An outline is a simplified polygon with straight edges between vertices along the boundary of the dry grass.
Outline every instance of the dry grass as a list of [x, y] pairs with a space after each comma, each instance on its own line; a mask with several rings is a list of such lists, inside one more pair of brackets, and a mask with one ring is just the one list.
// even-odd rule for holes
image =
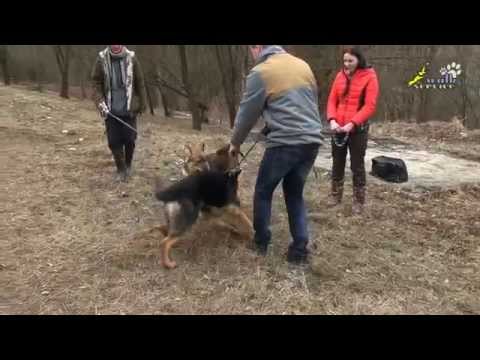
[[[266, 259], [259, 259], [247, 249], [242, 241], [228, 233], [201, 224], [172, 252], [180, 267], [168, 272], [159, 266], [158, 234], [150, 230], [162, 222], [158, 205], [152, 195], [153, 177], [158, 175], [171, 179], [180, 177], [180, 170], [176, 162], [186, 141], [204, 140], [211, 149], [227, 140], [228, 130], [212, 126], [201, 133], [191, 131], [188, 121], [175, 119], [145, 118], [141, 120], [141, 132], [136, 159], [136, 173], [129, 184], [112, 184], [113, 166], [105, 141], [102, 124], [90, 104], [21, 90], [0, 88], [0, 121], [4, 135], [0, 140], [2, 168], [7, 170], [1, 180], [2, 191], [0, 267], [0, 313], [31, 314], [369, 314], [449, 314], [480, 313], [480, 186], [473, 186], [438, 192], [412, 193], [393, 189], [386, 185], [370, 185], [369, 207], [363, 219], [350, 217], [350, 190], [343, 207], [330, 211], [324, 210], [329, 180], [309, 178], [306, 192], [314, 252], [314, 262], [311, 270], [290, 269], [284, 260], [289, 240], [285, 209], [281, 193], [276, 193], [272, 226], [274, 241], [272, 251]], [[242, 174], [241, 198], [250, 205], [257, 166], [262, 150], [260, 146], [251, 155]], [[76, 135], [61, 134], [63, 129], [74, 130]]]

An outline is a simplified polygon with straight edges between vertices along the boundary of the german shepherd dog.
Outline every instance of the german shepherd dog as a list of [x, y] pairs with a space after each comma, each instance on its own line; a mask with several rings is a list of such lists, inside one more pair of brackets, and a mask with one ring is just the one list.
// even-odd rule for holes
[[[184, 160], [183, 173], [186, 176], [197, 174], [203, 171], [214, 171], [223, 172], [230, 171], [239, 167], [238, 153], [234, 156], [229, 154], [229, 145], [227, 144], [213, 153], [205, 154], [205, 143], [201, 143], [185, 145], [186, 157]], [[239, 207], [235, 208], [228, 207], [218, 211], [213, 210], [208, 213], [203, 214], [215, 219], [215, 223], [222, 227], [226, 227], [235, 233], [239, 233], [248, 237], [253, 238], [254, 232], [252, 223]], [[237, 226], [230, 226], [222, 218], [229, 217], [233, 219]]]
[[161, 185], [157, 182], [157, 188], [155, 194], [157, 199], [163, 203], [167, 224], [159, 228], [165, 237], [160, 243], [161, 249], [161, 257], [162, 265], [168, 269], [172, 269], [176, 267], [176, 263], [170, 257], [170, 251], [173, 245], [177, 243], [180, 237], [194, 225], [201, 213], [209, 213], [216, 209], [222, 210], [229, 208], [240, 217], [239, 219], [251, 224], [250, 221], [240, 209], [240, 202], [238, 196], [238, 177], [241, 171], [240, 168], [225, 172], [213, 171], [203, 171], [188, 176], [165, 189], [161, 189]]
[[226, 145], [215, 152], [216, 153], [205, 154], [205, 144], [204, 142], [196, 144], [189, 144], [185, 145], [186, 157], [184, 160], [184, 165], [182, 171], [185, 176], [192, 175], [201, 171], [206, 171], [210, 170], [217, 171], [229, 171], [239, 166], [238, 155], [232, 157], [229, 153], [229, 145]]

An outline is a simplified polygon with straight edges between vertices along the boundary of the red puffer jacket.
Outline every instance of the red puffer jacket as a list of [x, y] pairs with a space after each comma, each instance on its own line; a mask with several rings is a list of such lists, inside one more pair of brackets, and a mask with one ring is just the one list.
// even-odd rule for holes
[[366, 69], [358, 69], [352, 76], [348, 94], [344, 97], [343, 95], [347, 85], [348, 80], [347, 76], [343, 70], [338, 73], [332, 86], [328, 101], [327, 111], [327, 115], [329, 122], [334, 118], [341, 127], [351, 122], [358, 126], [363, 124], [375, 113], [376, 109], [379, 92], [379, 86], [377, 76], [375, 70], [371, 68]]

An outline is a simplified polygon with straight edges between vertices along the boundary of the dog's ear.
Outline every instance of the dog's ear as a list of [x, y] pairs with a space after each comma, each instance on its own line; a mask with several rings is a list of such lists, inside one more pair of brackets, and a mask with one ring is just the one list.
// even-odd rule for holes
[[228, 155], [229, 145], [228, 143], [226, 146], [225, 144], [225, 146], [221, 148], [216, 151], [216, 155]]

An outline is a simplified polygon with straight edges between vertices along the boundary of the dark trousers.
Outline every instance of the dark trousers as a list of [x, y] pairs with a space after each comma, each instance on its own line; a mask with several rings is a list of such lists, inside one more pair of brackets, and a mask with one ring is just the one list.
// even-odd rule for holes
[[366, 184], [365, 157], [368, 141], [368, 125], [362, 130], [351, 133], [347, 142], [343, 147], [337, 146], [332, 139], [332, 155], [333, 161], [332, 176], [332, 180], [338, 182], [343, 182], [344, 179], [347, 151], [350, 151], [351, 169], [353, 176], [353, 185], [356, 187], [364, 187]]
[[[122, 154], [122, 158], [123, 158], [127, 167], [131, 166], [135, 148], [135, 144], [137, 136], [136, 132], [133, 131], [117, 120], [109, 116], [106, 120], [106, 126], [108, 145], [114, 157], [119, 155], [117, 154]], [[127, 123], [135, 129], [136, 129], [136, 117], [128, 116], [117, 116]]]
[[283, 191], [288, 213], [289, 225], [293, 241], [288, 251], [294, 255], [307, 256], [307, 245], [309, 240], [307, 222], [306, 210], [303, 197], [304, 186], [318, 153], [319, 145], [315, 144], [308, 145], [288, 146], [270, 148], [266, 150], [260, 166], [255, 189], [254, 202], [254, 218], [255, 240], [258, 246], [267, 246], [271, 240], [271, 233], [270, 228], [272, 199], [274, 191], [283, 179]]

